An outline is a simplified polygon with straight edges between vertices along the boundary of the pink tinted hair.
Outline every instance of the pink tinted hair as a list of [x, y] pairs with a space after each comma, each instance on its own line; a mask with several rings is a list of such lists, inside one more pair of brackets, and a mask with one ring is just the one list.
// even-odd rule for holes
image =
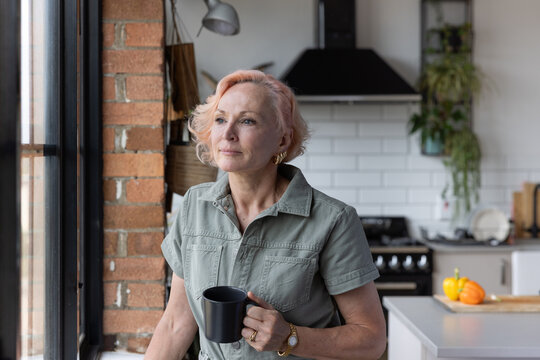
[[291, 143], [287, 151], [287, 155], [283, 162], [290, 161], [298, 156], [303, 154], [305, 150], [304, 142], [309, 138], [309, 131], [306, 123], [298, 110], [297, 102], [291, 89], [280, 81], [276, 79], [272, 76], [256, 70], [238, 70], [224, 77], [217, 85], [215, 93], [207, 98], [205, 103], [198, 105], [194, 110], [189, 122], [189, 129], [193, 135], [196, 143], [197, 155], [202, 162], [215, 166], [210, 148], [210, 136], [216, 110], [220, 100], [225, 93], [232, 87], [237, 84], [251, 82], [265, 87], [273, 100], [272, 105], [277, 116], [277, 121], [278, 127], [282, 132], [292, 131]]

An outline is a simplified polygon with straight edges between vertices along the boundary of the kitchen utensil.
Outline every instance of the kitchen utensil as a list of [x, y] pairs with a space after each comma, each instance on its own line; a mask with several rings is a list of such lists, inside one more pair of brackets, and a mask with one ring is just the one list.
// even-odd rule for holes
[[505, 241], [509, 233], [510, 225], [507, 218], [503, 212], [496, 208], [486, 208], [478, 211], [474, 214], [471, 221], [470, 230], [475, 240], [480, 241], [484, 241], [495, 240], [499, 242]]

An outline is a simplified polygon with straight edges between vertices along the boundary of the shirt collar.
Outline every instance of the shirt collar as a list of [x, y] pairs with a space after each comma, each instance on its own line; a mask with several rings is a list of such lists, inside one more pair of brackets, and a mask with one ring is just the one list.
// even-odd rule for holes
[[[290, 180], [290, 182], [285, 192], [277, 203], [265, 211], [268, 215], [272, 215], [276, 216], [278, 212], [286, 213], [308, 217], [310, 214], [313, 192], [311, 187], [303, 175], [300, 169], [294, 166], [286, 164], [279, 165], [278, 171], [281, 175]], [[212, 186], [202, 193], [199, 199], [205, 201], [220, 201], [230, 194], [228, 174], [223, 174]]]

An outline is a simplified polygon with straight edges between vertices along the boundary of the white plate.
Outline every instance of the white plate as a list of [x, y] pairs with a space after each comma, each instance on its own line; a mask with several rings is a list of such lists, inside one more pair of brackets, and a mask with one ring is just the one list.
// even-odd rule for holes
[[507, 239], [510, 227], [509, 221], [503, 212], [495, 208], [489, 208], [478, 211], [472, 218], [470, 230], [476, 241], [486, 241], [492, 239], [502, 242]]

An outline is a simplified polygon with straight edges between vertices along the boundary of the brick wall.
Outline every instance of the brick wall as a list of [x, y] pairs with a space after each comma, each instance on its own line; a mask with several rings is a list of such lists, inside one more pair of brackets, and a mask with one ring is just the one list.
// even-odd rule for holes
[[103, 171], [104, 205], [104, 333], [106, 350], [121, 349], [137, 352], [144, 352], [155, 327], [163, 312], [165, 293], [165, 263], [160, 250], [160, 245], [163, 238], [165, 221], [164, 160], [164, 17], [162, 0], [103, 0], [103, 115], [104, 167]]

